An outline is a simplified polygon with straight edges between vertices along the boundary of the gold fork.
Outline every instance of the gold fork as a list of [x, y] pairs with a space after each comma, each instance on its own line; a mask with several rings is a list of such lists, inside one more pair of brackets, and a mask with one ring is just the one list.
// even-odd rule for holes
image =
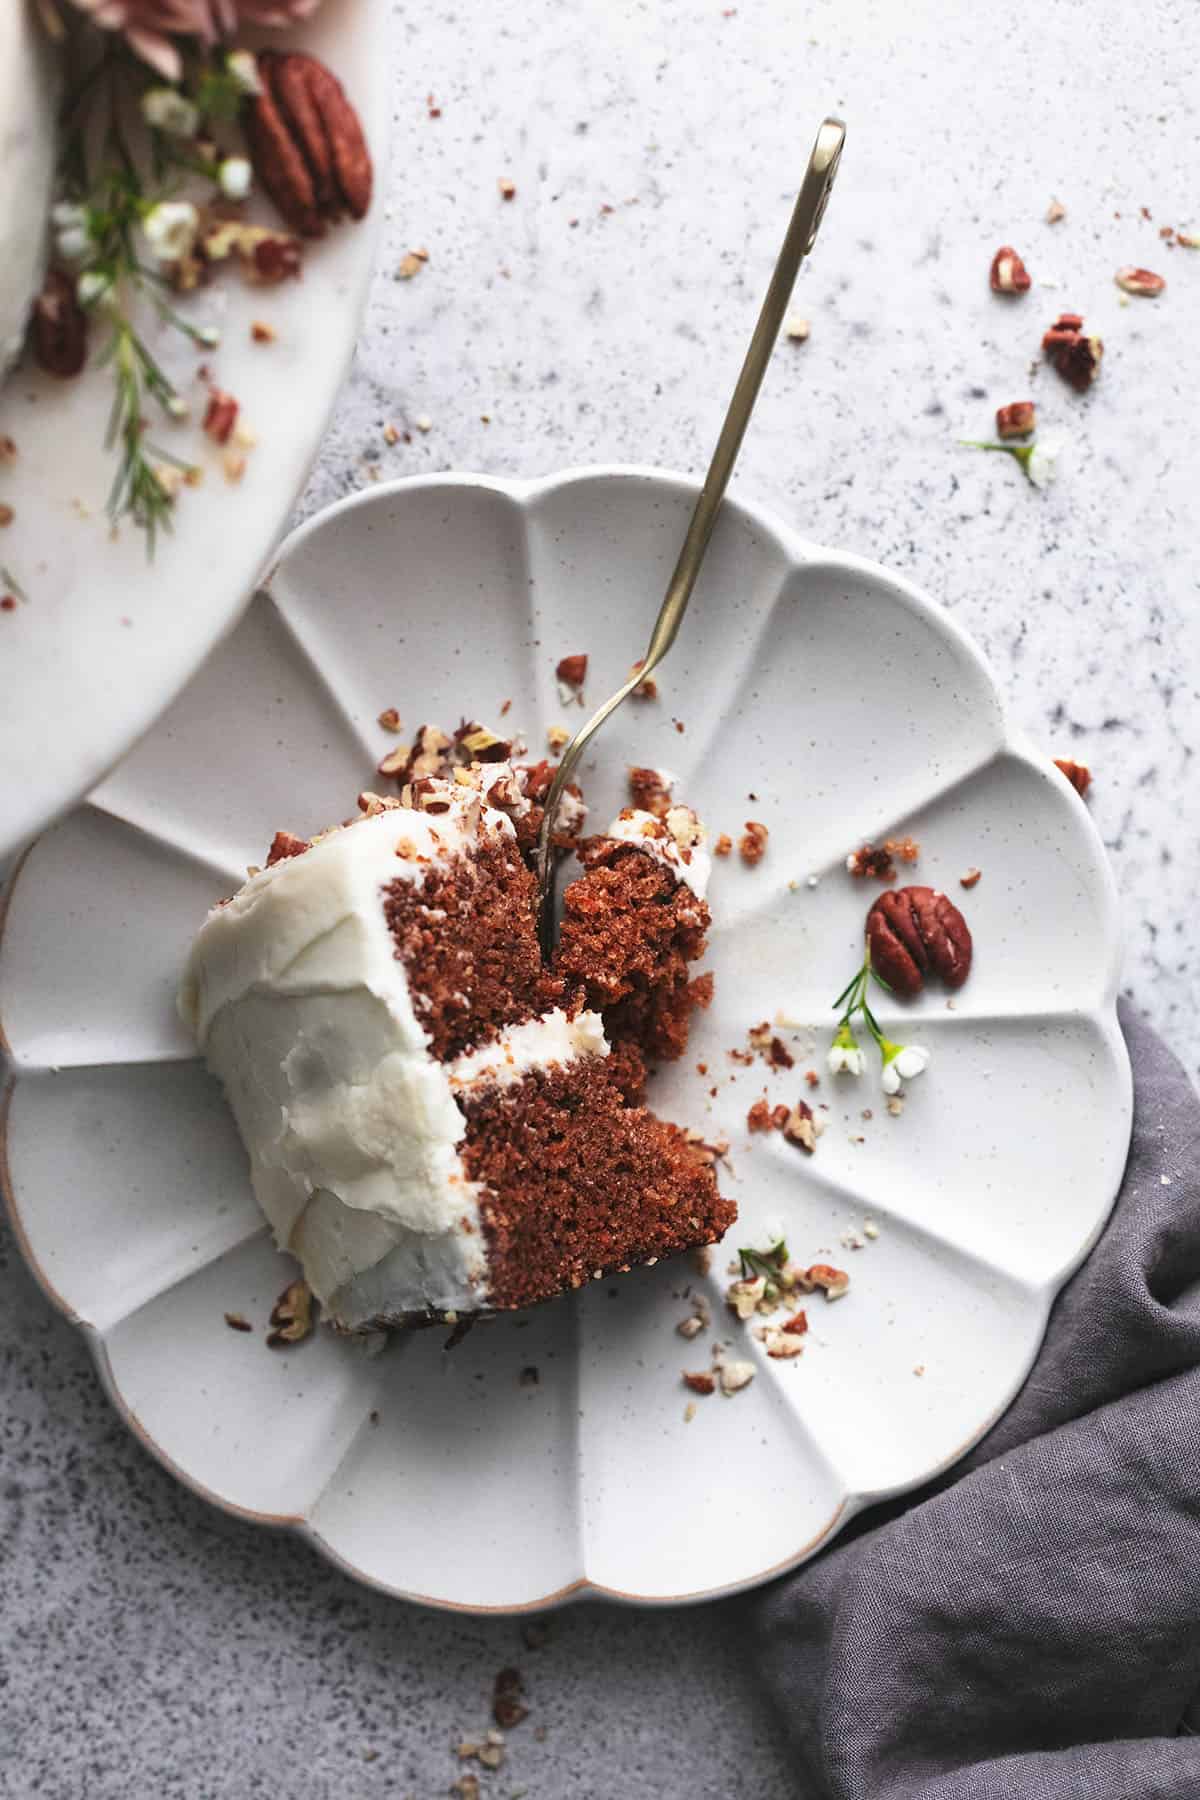
[[559, 801], [587, 744], [614, 711], [657, 667], [674, 643], [688, 605], [751, 414], [789, 302], [801, 261], [813, 246], [829, 197], [845, 138], [845, 128], [837, 118], [827, 117], [820, 126], [790, 221], [722, 428], [643, 660], [629, 678], [586, 722], [567, 745], [547, 795], [537, 850], [536, 869], [539, 887], [539, 929], [544, 956], [551, 957], [555, 938], [553, 827]]

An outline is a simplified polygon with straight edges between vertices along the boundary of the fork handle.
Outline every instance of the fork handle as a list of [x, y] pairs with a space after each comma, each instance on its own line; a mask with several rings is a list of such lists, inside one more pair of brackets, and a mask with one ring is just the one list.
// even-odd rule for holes
[[587, 743], [610, 715], [659, 664], [673, 645], [690, 599], [747, 426], [791, 296], [800, 263], [813, 246], [829, 197], [845, 137], [845, 128], [837, 118], [827, 117], [820, 127], [786, 233], [729, 406], [643, 661], [635, 673], [596, 711], [567, 746], [548, 793], [537, 848], [541, 941], [547, 958], [553, 946], [553, 858], [551, 842], [558, 802]]

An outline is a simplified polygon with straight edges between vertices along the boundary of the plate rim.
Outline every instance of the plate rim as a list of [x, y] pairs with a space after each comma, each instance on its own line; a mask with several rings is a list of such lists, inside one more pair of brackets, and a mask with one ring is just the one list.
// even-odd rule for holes
[[[0, 1201], [27, 1267], [47, 1298], [84, 1336], [106, 1395], [133, 1436], [163, 1468], [197, 1496], [232, 1517], [269, 1528], [292, 1531], [340, 1572], [391, 1598], [447, 1612], [481, 1617], [535, 1614], [588, 1598], [647, 1608], [700, 1604], [744, 1593], [799, 1567], [830, 1542], [851, 1519], [872, 1506], [918, 1491], [953, 1467], [986, 1437], [1020, 1392], [1043, 1344], [1052, 1305], [1067, 1282], [1082, 1265], [1108, 1224], [1120, 1189], [1120, 1173], [1089, 1237], [1054, 1271], [1026, 1290], [1032, 1300], [1028, 1345], [999, 1404], [953, 1451], [914, 1480], [861, 1490], [847, 1490], [824, 1525], [793, 1552], [765, 1567], [728, 1583], [681, 1593], [653, 1594], [625, 1590], [581, 1576], [537, 1598], [495, 1605], [457, 1601], [396, 1586], [345, 1558], [304, 1514], [269, 1514], [227, 1499], [178, 1464], [142, 1424], [117, 1387], [102, 1333], [66, 1303], [38, 1261], [23, 1222], [11, 1175], [8, 1132], [12, 1101], [20, 1079], [0, 1018], [0, 1056], [6, 1063], [0, 1095]], [[577, 464], [537, 477], [512, 477], [467, 471], [432, 472], [395, 478], [344, 495], [299, 523], [282, 540], [254, 591], [267, 591], [288, 560], [333, 520], [416, 490], [482, 490], [501, 494], [524, 507], [561, 488], [628, 477], [690, 496], [702, 485], [695, 475], [638, 463]], [[723, 503], [777, 542], [792, 566], [828, 565], [864, 575], [889, 588], [954, 644], [985, 681], [996, 706], [1001, 735], [995, 754], [1018, 758], [1036, 778], [1052, 783], [1051, 762], [1012, 721], [992, 669], [976, 642], [945, 608], [910, 580], [868, 557], [819, 545], [735, 490]], [[1132, 1067], [1117, 1012], [1123, 943], [1116, 878], [1094, 821], [1080, 796], [1071, 794], [1096, 850], [1094, 865], [1101, 882], [1102, 926], [1108, 954], [1095, 1006], [1071, 1010], [1094, 1025], [1111, 1059], [1125, 1116], [1119, 1168], [1123, 1171], [1133, 1124]], [[41, 830], [15, 861], [0, 897], [0, 947], [17, 884], [40, 837]]]
[[[386, 210], [383, 180], [389, 161], [393, 121], [386, 76], [388, 57], [368, 57], [368, 65], [374, 72], [361, 105], [371, 137], [377, 192], [367, 215], [355, 228], [363, 251], [358, 267], [339, 294], [348, 299], [356, 328], [341, 348], [326, 404], [314, 418], [311, 454], [279, 509], [280, 519], [245, 588], [231, 589], [228, 603], [208, 616], [203, 647], [169, 684], [155, 690], [153, 703], [141, 698], [141, 688], [132, 690], [127, 717], [137, 721], [102, 751], [80, 759], [78, 771], [46, 812], [41, 803], [19, 809], [14, 818], [0, 814], [0, 858], [19, 857], [46, 831], [79, 805], [140, 744], [222, 641], [237, 625], [262, 582], [262, 570], [272, 568], [289, 533], [286, 526], [312, 474], [357, 352], [359, 332], [376, 272]], [[363, 13], [360, 29], [374, 41], [389, 42], [392, 29], [388, 0], [353, 0]]]

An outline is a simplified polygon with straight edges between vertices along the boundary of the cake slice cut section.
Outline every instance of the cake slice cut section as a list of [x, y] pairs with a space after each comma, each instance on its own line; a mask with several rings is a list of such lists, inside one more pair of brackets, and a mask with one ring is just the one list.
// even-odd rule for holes
[[[306, 842], [280, 835], [276, 860], [210, 914], [194, 945], [181, 989], [180, 1008], [226, 1092], [247, 1149], [255, 1191], [280, 1245], [296, 1254], [332, 1322], [352, 1331], [518, 1307], [720, 1236], [736, 1214], [684, 1132], [631, 1103], [641, 1075], [624, 1050], [615, 1057], [577, 954], [572, 968], [542, 965], [536, 932], [536, 883], [517, 833], [528, 803], [507, 764], [411, 782], [399, 801], [363, 796], [367, 815]], [[659, 863], [637, 850], [637, 868], [660, 873]]]

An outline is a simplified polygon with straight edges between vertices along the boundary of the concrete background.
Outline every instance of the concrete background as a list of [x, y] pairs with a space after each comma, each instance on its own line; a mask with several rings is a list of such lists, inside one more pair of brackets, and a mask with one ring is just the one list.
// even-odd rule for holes
[[[1049, 752], [1092, 764], [1095, 817], [1112, 855], [1126, 911], [1126, 990], [1196, 1071], [1200, 1061], [1194, 888], [1198, 831], [1197, 391], [1200, 386], [1200, 252], [1167, 246], [1159, 226], [1200, 227], [1195, 72], [1200, 16], [1190, 4], [880, 0], [710, 0], [529, 0], [519, 9], [439, 1], [394, 10], [394, 133], [383, 245], [356, 365], [299, 512], [302, 516], [373, 478], [450, 468], [529, 474], [600, 460], [703, 470], [817, 121], [832, 108], [850, 127], [839, 186], [795, 306], [813, 325], [806, 345], [780, 345], [735, 484], [818, 542], [874, 556], [913, 579], [954, 612], [992, 658], [1015, 718]], [[295, 1542], [218, 1516], [148, 1460], [111, 1415], [80, 1337], [48, 1308], [0, 1227], [0, 1794], [19, 1796], [407, 1796], [443, 1795], [461, 1771], [449, 1746], [484, 1730], [493, 1675], [514, 1660], [526, 1673], [531, 1709], [500, 1772], [479, 1771], [485, 1796], [783, 1796], [795, 1792], [782, 1735], [757, 1697], [731, 1605], [656, 1615], [588, 1605], [558, 1615], [546, 1646], [527, 1650], [516, 1622], [426, 1614], [364, 1592]], [[1035, 493], [1010, 461], [958, 448], [956, 438], [989, 436], [996, 405], [1032, 396], [1062, 449], [1056, 486]], [[1080, 310], [1108, 345], [1101, 380], [1081, 399], [1036, 361], [1042, 330], [1064, 309]], [[1025, 254], [1035, 287], [1009, 303], [988, 293], [987, 265], [1004, 241]], [[1163, 298], [1123, 302], [1111, 276], [1129, 262], [1167, 275]], [[395, 279], [412, 247], [430, 251], [415, 280]], [[1057, 226], [1043, 218], [1052, 195], [1068, 208]], [[384, 442], [389, 420], [413, 441]]]

